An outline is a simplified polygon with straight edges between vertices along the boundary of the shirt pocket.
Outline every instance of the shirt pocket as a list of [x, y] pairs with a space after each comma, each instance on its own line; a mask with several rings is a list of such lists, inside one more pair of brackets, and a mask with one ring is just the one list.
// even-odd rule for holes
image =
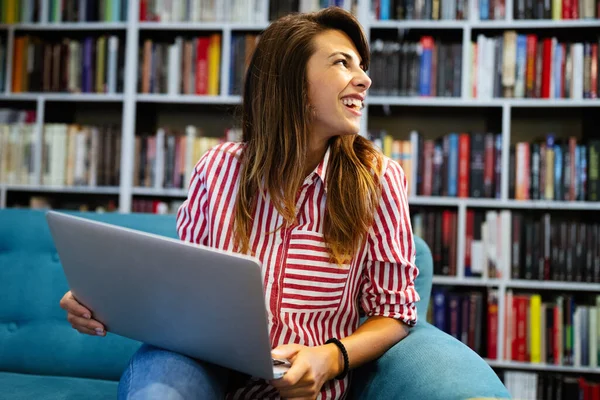
[[333, 311], [337, 309], [343, 296], [350, 269], [350, 264], [339, 265], [331, 262], [324, 237], [321, 233], [306, 231], [293, 231], [290, 238], [284, 275], [281, 306], [281, 311], [291, 313], [307, 313], [329, 311]]

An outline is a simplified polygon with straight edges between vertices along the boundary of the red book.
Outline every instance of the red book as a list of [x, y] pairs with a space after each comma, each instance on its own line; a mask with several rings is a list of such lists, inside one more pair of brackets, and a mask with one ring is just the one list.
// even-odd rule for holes
[[208, 94], [208, 84], [209, 80], [208, 65], [208, 59], [210, 43], [210, 37], [200, 37], [196, 39], [197, 50], [196, 53], [196, 94], [200, 95], [204, 95]]
[[529, 303], [529, 296], [525, 295], [517, 295], [513, 297], [513, 306], [516, 312], [513, 316], [515, 317], [516, 329], [516, 335], [512, 346], [513, 360], [524, 362], [529, 361], [527, 349], [527, 338], [528, 332], [527, 327], [528, 325], [527, 314]]
[[497, 297], [490, 292], [488, 296], [487, 330], [488, 331], [487, 350], [487, 358], [492, 359], [497, 359], [497, 348], [498, 326], [498, 310]]
[[600, 384], [598, 383], [590, 383], [590, 387], [591, 399], [594, 400], [600, 400]]
[[579, 1], [581, 0], [570, 0], [570, 18], [573, 19], [579, 19]]
[[140, 8], [139, 15], [140, 21], [146, 21], [147, 19], [147, 0], [140, 0]]
[[494, 134], [490, 133], [486, 133], [484, 140], [484, 197], [489, 198], [494, 197], [494, 167], [496, 162], [495, 157], [494, 138]]
[[568, 19], [570, 19], [571, 14], [572, 0], [563, 0], [562, 13], [562, 18], [563, 20]]
[[541, 98], [550, 98], [550, 91], [552, 75], [552, 39], [546, 37], [543, 41], [543, 58], [542, 71], [541, 94]]
[[464, 263], [465, 267], [465, 276], [471, 276], [472, 261], [471, 250], [474, 233], [474, 212], [473, 208], [466, 211], [466, 225], [465, 248], [465, 259]]
[[459, 136], [459, 147], [458, 184], [458, 197], [464, 198], [469, 196], [469, 187], [470, 165], [470, 135], [466, 133], [461, 133]]
[[562, 361], [562, 357], [561, 356], [563, 348], [562, 343], [562, 325], [563, 323], [562, 318], [562, 314], [559, 306], [554, 306], [553, 336], [554, 340], [553, 346], [554, 362], [555, 365], [561, 365]]

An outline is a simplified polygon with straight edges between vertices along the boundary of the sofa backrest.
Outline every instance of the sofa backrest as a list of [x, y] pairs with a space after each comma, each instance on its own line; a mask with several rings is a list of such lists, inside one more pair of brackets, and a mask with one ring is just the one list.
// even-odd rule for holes
[[[141, 344], [130, 339], [110, 334], [103, 338], [79, 334], [66, 320], [66, 312], [60, 308], [59, 302], [68, 288], [59, 259], [48, 228], [44, 211], [5, 209], [0, 211], [0, 371], [7, 371], [36, 374], [74, 376], [118, 380], [131, 355]], [[116, 214], [72, 213], [89, 218], [171, 237], [177, 237], [174, 217], [136, 214]]]
[[[101, 379], [118, 380], [129, 359], [141, 343], [109, 333], [103, 338], [83, 335], [72, 329], [66, 318], [66, 312], [59, 307], [59, 302], [68, 287], [43, 211], [32, 210], [2, 209], [0, 213], [0, 371], [6, 371], [36, 374], [87, 377]], [[145, 214], [122, 214], [112, 213], [102, 214], [73, 212], [72, 214], [117, 225], [170, 237], [176, 238], [175, 217]], [[419, 318], [424, 321], [431, 288], [431, 279], [433, 271], [431, 253], [423, 240], [415, 238], [417, 249], [416, 263], [420, 270], [416, 284], [421, 300], [417, 305]]]

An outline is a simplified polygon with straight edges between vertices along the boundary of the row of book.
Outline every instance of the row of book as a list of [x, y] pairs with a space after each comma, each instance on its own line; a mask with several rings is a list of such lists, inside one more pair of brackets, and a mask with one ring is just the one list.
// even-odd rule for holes
[[532, 143], [518, 142], [511, 146], [509, 160], [509, 197], [519, 200], [541, 200], [588, 201], [600, 201], [600, 140], [593, 139], [588, 141], [578, 140], [575, 136], [564, 140], [556, 140], [553, 134], [549, 134], [545, 141], [537, 141]]
[[41, 176], [38, 182], [36, 175], [36, 151], [39, 147], [35, 123], [17, 123], [15, 124], [0, 124], [0, 182], [9, 184], [22, 185], [75, 186], [119, 186], [121, 135], [120, 128], [111, 125], [103, 126], [84, 126], [76, 124], [45, 124], [41, 144]]
[[157, 42], [152, 39], [145, 39], [140, 50], [139, 73], [140, 79], [138, 89], [140, 93], [167, 93], [171, 95], [181, 94], [216, 95], [220, 94], [221, 34], [211, 34], [210, 35], [190, 38], [185, 38], [181, 36], [176, 37], [174, 42]]
[[598, 75], [599, 54], [598, 49], [600, 42], [578, 42], [560, 41], [555, 37], [544, 37], [534, 34], [519, 34], [514, 30], [504, 32], [503, 36], [487, 37], [482, 34], [477, 35], [476, 42], [472, 43], [471, 56], [472, 71], [470, 75], [471, 94], [474, 98], [487, 99], [494, 97], [515, 98], [569, 98], [574, 99], [597, 98], [600, 90]]
[[23, 110], [7, 108], [0, 108], [0, 183], [17, 184], [34, 184], [34, 166], [33, 162], [35, 137], [35, 124], [37, 116], [35, 110]]
[[555, 295], [544, 298], [539, 294], [530, 294], [514, 293], [510, 288], [506, 294], [506, 301], [504, 347], [504, 359], [515, 361], [580, 367], [581, 366], [598, 367], [600, 336], [600, 295], [588, 302], [582, 299], [575, 299], [573, 295]]
[[231, 22], [254, 23], [263, 23], [267, 21], [267, 11], [264, 0], [186, 0], [166, 1], [144, 0], [140, 0], [140, 16], [139, 14], [140, 21], [157, 22]]
[[355, 15], [357, 14], [358, 0], [280, 0], [276, 1], [272, 0], [269, 3], [269, 20], [273, 21], [288, 14], [298, 12], [310, 12], [331, 6], [335, 6], [343, 8], [350, 11]]
[[554, 373], [550, 372], [540, 372], [508, 371], [499, 372], [503, 382], [513, 399], [526, 400], [600, 400], [600, 382], [585, 377]]
[[469, 209], [466, 216], [465, 253], [465, 276], [478, 276], [493, 278], [510, 277], [514, 279], [521, 279], [551, 281], [600, 283], [600, 224], [596, 222], [581, 222], [569, 217], [553, 216], [549, 213], [537, 215], [530, 213], [511, 210], [492, 210], [482, 211]]
[[7, 202], [7, 206], [11, 208], [49, 209], [70, 210], [85, 212], [92, 211], [100, 213], [107, 212], [116, 212], [118, 209], [118, 203], [116, 199], [112, 198], [106, 198], [103, 196], [86, 196], [83, 198], [79, 195], [64, 195], [60, 197], [36, 194], [31, 196], [27, 195], [23, 196], [21, 195], [13, 199], [9, 192]]
[[120, 180], [121, 128], [113, 125], [91, 126], [75, 124], [45, 124], [43, 135], [41, 185], [58, 186], [118, 186]]
[[469, 14], [469, 2], [465, 0], [371, 0], [370, 16], [372, 20], [464, 20], [468, 19]]
[[8, 124], [2, 123], [0, 126], [0, 183], [13, 184], [19, 185], [36, 184], [35, 167], [36, 129], [35, 123], [28, 123]]
[[124, 53], [124, 45], [118, 36], [101, 35], [96, 37], [74, 38], [64, 38], [58, 41], [38, 36], [25, 35], [16, 37], [14, 43], [14, 54], [12, 62], [12, 76], [11, 87], [13, 93], [26, 92], [48, 92], [95, 93], [114, 93], [123, 91]]
[[502, 152], [502, 134], [476, 132], [468, 133], [449, 133], [438, 139], [424, 139], [421, 133], [413, 130], [410, 134], [411, 146], [409, 180], [410, 193], [422, 196], [437, 196], [483, 198], [501, 198]]
[[522, 20], [525, 19], [541, 19], [564, 20], [600, 18], [600, 7], [595, 0], [556, 0], [548, 1], [516, 0], [513, 5], [514, 19]]
[[411, 207], [411, 224], [415, 235], [423, 239], [428, 245], [431, 250], [433, 262], [433, 271], [434, 275], [447, 276], [457, 276], [457, 236], [458, 218], [456, 210], [415, 210]]
[[128, 0], [2, 0], [0, 7], [0, 23], [34, 23], [41, 22], [45, 23], [78, 22], [114, 22], [125, 21], [127, 17]]
[[479, 291], [458, 291], [449, 289], [445, 287], [433, 286], [429, 306], [426, 317], [428, 322], [464, 343], [481, 356], [492, 359], [496, 358], [497, 329], [498, 306], [496, 289], [490, 289], [487, 294]]
[[428, 96], [461, 97], [462, 57], [462, 45], [454, 43], [444, 43], [429, 36], [423, 36], [419, 42], [376, 40], [371, 43], [371, 64], [369, 72], [370, 76], [374, 77], [370, 91], [372, 95], [404, 96]]
[[369, 139], [382, 151], [384, 155], [399, 163], [403, 170], [408, 181], [408, 193], [409, 195], [413, 194], [414, 189], [414, 185], [411, 184], [412, 166], [412, 144], [411, 140], [404, 140], [396, 139], [384, 130], [370, 130], [368, 134]]
[[202, 134], [202, 129], [191, 125], [186, 127], [184, 133], [171, 129], [159, 128], [154, 135], [141, 134], [135, 137], [134, 175], [133, 182], [134, 187], [143, 187], [159, 189], [168, 188], [186, 189], [194, 166], [204, 153], [224, 141], [240, 141], [241, 130], [234, 128], [227, 129], [222, 137], [207, 137]]
[[179, 208], [183, 202], [182, 200], [172, 200], [168, 201], [153, 199], [147, 199], [134, 197], [132, 201], [132, 212], [135, 213], [167, 214], [176, 214]]

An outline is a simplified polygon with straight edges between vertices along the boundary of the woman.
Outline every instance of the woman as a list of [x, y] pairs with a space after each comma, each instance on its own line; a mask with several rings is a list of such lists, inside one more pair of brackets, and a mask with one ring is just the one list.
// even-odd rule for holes
[[[271, 24], [263, 33], [248, 68], [243, 97], [243, 143], [223, 143], [204, 155], [193, 170], [188, 197], [177, 214], [177, 229], [182, 240], [253, 255], [262, 262], [273, 357], [290, 359], [292, 366], [283, 378], [267, 382], [146, 345], [135, 354], [120, 383], [120, 398], [280, 398], [292, 399], [343, 398], [349, 389], [349, 370], [375, 359], [405, 337], [417, 318], [415, 303], [419, 298], [413, 284], [418, 272], [414, 264], [415, 250], [408, 212], [406, 178], [398, 164], [384, 157], [369, 141], [358, 135], [363, 102], [371, 81], [366, 74], [370, 53], [365, 36], [355, 17], [336, 7], [314, 13], [287, 16]], [[61, 303], [69, 312], [69, 320], [79, 332], [104, 335], [103, 327], [67, 293]], [[359, 326], [359, 307], [365, 312], [367, 320]]]

